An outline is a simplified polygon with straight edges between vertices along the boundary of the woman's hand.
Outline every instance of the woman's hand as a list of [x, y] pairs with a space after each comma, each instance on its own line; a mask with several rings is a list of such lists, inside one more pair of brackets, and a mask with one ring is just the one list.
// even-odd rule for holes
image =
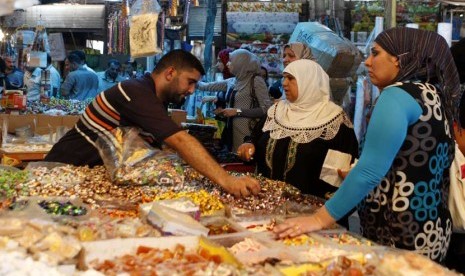
[[350, 170], [347, 170], [337, 169], [337, 172], [340, 178], [341, 177], [343, 179], [345, 179], [348, 174], [349, 174]]
[[330, 215], [325, 206], [323, 206], [314, 214], [310, 216], [306, 216], [291, 218], [286, 220], [281, 224], [277, 225], [273, 230], [276, 236], [276, 238], [295, 237], [300, 235], [306, 233], [319, 230], [326, 228], [335, 223], [334, 218]]
[[253, 159], [253, 156], [255, 152], [255, 148], [253, 144], [251, 143], [243, 143], [238, 147], [237, 154], [240, 159], [245, 161], [249, 161]]
[[224, 117], [233, 117], [237, 115], [237, 109], [233, 108], [225, 108], [227, 109], [223, 109], [222, 113]]
[[302, 234], [314, 231], [320, 230], [324, 227], [320, 223], [315, 217], [315, 215], [307, 216], [291, 218], [286, 220], [282, 223], [274, 227], [273, 231], [278, 239], [279, 238], [292, 237], [290, 238], [296, 237]]

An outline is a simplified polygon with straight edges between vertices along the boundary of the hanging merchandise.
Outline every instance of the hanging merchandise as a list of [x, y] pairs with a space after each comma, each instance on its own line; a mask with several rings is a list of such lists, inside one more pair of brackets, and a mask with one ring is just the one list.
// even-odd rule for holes
[[40, 25], [36, 27], [36, 29], [34, 41], [30, 50], [26, 55], [26, 65], [29, 67], [38, 67], [43, 68], [47, 67], [47, 54], [50, 50], [46, 31], [44, 26]]
[[159, 26], [158, 31], [159, 36], [158, 43], [157, 43], [159, 48], [163, 51], [164, 49], [165, 31], [165, 23], [166, 15], [165, 11], [162, 11], [160, 14]]
[[170, 7], [170, 16], [177, 16], [177, 10], [179, 5], [179, 1], [177, 0], [171, 0]]
[[152, 56], [161, 52], [157, 45], [157, 27], [158, 15], [161, 9], [160, 6], [156, 0], [136, 0], [132, 7], [132, 13], [130, 19], [130, 49], [131, 57], [134, 58]]
[[112, 55], [113, 54], [123, 54], [125, 55], [129, 53], [129, 36], [128, 32], [129, 26], [127, 17], [122, 15], [127, 14], [128, 9], [123, 9], [118, 11], [113, 12], [109, 17], [108, 22], [108, 35], [109, 39], [108, 44], [108, 54]]
[[184, 11], [183, 16], [183, 25], [187, 25], [189, 21], [190, 9], [191, 4], [191, 0], [186, 0], [185, 3]]

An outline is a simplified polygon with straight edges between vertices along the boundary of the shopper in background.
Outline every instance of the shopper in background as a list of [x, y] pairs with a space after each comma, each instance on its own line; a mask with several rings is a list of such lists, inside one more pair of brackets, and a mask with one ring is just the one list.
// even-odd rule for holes
[[75, 50], [71, 52], [70, 53], [78, 56], [81, 61], [82, 65], [83, 68], [91, 72], [96, 73], [92, 68], [87, 65], [86, 56], [85, 52], [81, 50]]
[[[302, 193], [314, 195], [325, 199], [338, 188], [320, 179], [321, 170], [327, 154], [329, 150], [345, 153], [351, 156], [352, 161], [358, 157], [358, 144], [351, 121], [342, 109], [330, 100], [329, 77], [316, 62], [309, 60], [299, 60], [289, 64], [284, 70], [283, 87], [287, 98], [277, 102], [268, 110], [268, 116], [263, 128], [257, 130], [253, 133], [249, 143], [242, 144], [238, 150], [238, 155], [244, 160], [249, 162], [253, 155], [257, 165], [257, 172], [266, 177], [287, 182], [299, 189]], [[347, 218], [341, 223], [348, 227]]]
[[373, 111], [368, 127], [364, 146], [359, 161], [347, 176], [332, 198], [313, 215], [289, 219], [273, 229], [278, 237], [293, 236], [327, 227], [343, 216], [357, 204], [363, 236], [382, 245], [411, 250], [427, 256], [433, 260], [441, 262], [445, 259], [452, 230], [452, 222], [448, 207], [449, 168], [454, 156], [454, 147], [452, 122], [458, 120], [458, 102], [460, 98], [459, 77], [448, 46], [444, 38], [434, 32], [409, 28], [391, 28], [377, 35], [371, 54], [365, 62], [372, 82], [381, 92]]
[[53, 66], [52, 61], [52, 59], [49, 53], [47, 53], [47, 66], [45, 70], [49, 71], [50, 77], [50, 82], [52, 89], [52, 94], [49, 96], [58, 97], [59, 97], [59, 93], [61, 85], [61, 78], [60, 74], [57, 69]]
[[459, 74], [460, 81], [462, 85], [465, 84], [465, 38], [463, 38], [457, 42], [450, 48], [456, 66]]
[[121, 70], [121, 64], [118, 60], [114, 59], [110, 59], [107, 64], [107, 68], [106, 70], [102, 72], [98, 72], [97, 74], [99, 81], [99, 86], [98, 91], [100, 92], [105, 90], [124, 80], [124, 77], [123, 77], [119, 74]]
[[47, 161], [67, 163], [79, 166], [85, 165], [94, 166], [103, 163], [95, 144], [98, 138], [112, 141], [114, 129], [120, 127], [136, 127], [141, 129], [141, 135], [155, 146], [160, 147], [165, 143], [172, 148], [190, 165], [229, 192], [237, 196], [247, 196], [252, 193], [256, 194], [261, 190], [258, 181], [249, 177], [234, 177], [230, 175], [217, 163], [213, 159], [198, 141], [177, 125], [168, 115], [166, 107], [169, 103], [177, 104], [183, 101], [185, 97], [192, 94], [195, 90], [195, 85], [205, 72], [199, 60], [190, 53], [182, 50], [174, 50], [162, 57], [152, 73], [141, 78], [124, 81], [99, 94], [95, 100], [88, 106], [73, 129], [66, 133], [53, 147], [45, 159]]
[[450, 190], [448, 203], [453, 222], [453, 232], [451, 237], [450, 244], [445, 263], [448, 268], [453, 269], [461, 273], [465, 273], [465, 200], [465, 172], [461, 169], [465, 167], [465, 134], [464, 129], [465, 123], [465, 98], [462, 94], [462, 99], [460, 105], [460, 110], [459, 121], [454, 122], [453, 126], [455, 137], [455, 157], [450, 169]]
[[5, 64], [5, 89], [10, 90], [16, 90], [22, 88], [24, 85], [24, 73], [19, 69], [15, 66], [16, 58], [16, 56], [12, 55], [8, 55], [10, 56], [5, 56], [3, 57]]
[[123, 65], [123, 67], [120, 74], [123, 79], [131, 79], [136, 77], [136, 73], [137, 63], [136, 61], [127, 60]]
[[6, 85], [6, 79], [5, 81], [6, 76], [5, 72], [6, 68], [6, 64], [3, 58], [1, 56], [0, 59], [0, 93], [2, 93], [5, 85]]
[[58, 97], [58, 91], [60, 91], [61, 79], [59, 72], [54, 68], [50, 54], [47, 53], [47, 67], [45, 68], [35, 67], [37, 68], [28, 68], [24, 75], [24, 85], [27, 90], [27, 101], [36, 101], [40, 100], [41, 89], [41, 85], [44, 85], [43, 81], [46, 77], [49, 82], [47, 85], [48, 89], [46, 97]]
[[[297, 60], [301, 59], [305, 59], [314, 60], [311, 49], [304, 44], [300, 42], [293, 42], [286, 44], [283, 48], [283, 56], [282, 61], [284, 67], [288, 66], [291, 62]], [[269, 93], [276, 99], [282, 98], [282, 79], [279, 79], [271, 85], [269, 89]]]
[[[220, 109], [218, 113], [227, 118], [225, 130], [223, 130], [222, 139], [227, 146], [228, 150], [235, 152], [243, 142], [244, 137], [250, 136], [255, 120], [265, 116], [268, 109], [272, 103], [268, 95], [267, 87], [264, 80], [260, 76], [260, 62], [254, 54], [244, 49], [240, 49], [230, 52], [228, 66], [229, 70], [236, 78], [209, 84], [200, 82], [198, 86], [198, 90], [209, 91], [226, 91], [226, 108]], [[256, 106], [254, 106], [254, 95], [256, 99]]]
[[[224, 117], [220, 114], [225, 107], [226, 109], [226, 96], [227, 92], [232, 92], [235, 83], [235, 79], [229, 70], [227, 65], [229, 61], [229, 55], [234, 49], [228, 48], [220, 51], [218, 54], [216, 68], [217, 66], [218, 71], [222, 73], [223, 80], [217, 82], [205, 83], [199, 84], [198, 90], [216, 91], [215, 89], [219, 90], [215, 96], [207, 96], [202, 99], [203, 102], [215, 102], [216, 107], [213, 112], [216, 116], [215, 119], [224, 121]], [[226, 84], [226, 91], [224, 89]]]
[[454, 122], [453, 126], [455, 137], [455, 157], [450, 169], [450, 181], [451, 179], [449, 198], [449, 209], [451, 213], [453, 222], [453, 232], [451, 238], [450, 245], [445, 263], [449, 269], [453, 269], [461, 273], [465, 273], [465, 188], [465, 171], [461, 170], [465, 167], [465, 98], [463, 94], [465, 83], [465, 37], [451, 47], [451, 51], [460, 79], [462, 91], [462, 95], [459, 110], [459, 120]]
[[66, 66], [68, 66], [70, 71], [61, 86], [60, 92], [62, 97], [67, 99], [84, 100], [90, 98], [94, 98], [98, 93], [99, 80], [96, 74], [91, 72], [84, 68], [83, 61], [75, 54], [69, 54], [65, 62]]

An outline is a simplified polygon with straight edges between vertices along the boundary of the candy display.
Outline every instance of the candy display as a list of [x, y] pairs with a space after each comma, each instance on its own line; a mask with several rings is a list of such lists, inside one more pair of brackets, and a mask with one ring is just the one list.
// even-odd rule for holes
[[244, 240], [235, 244], [228, 249], [234, 254], [239, 254], [246, 253], [255, 252], [266, 249], [268, 248], [261, 243], [254, 239], [250, 238], [245, 238]]
[[299, 260], [302, 262], [312, 262], [316, 263], [335, 258], [341, 256], [346, 256], [354, 259], [363, 257], [362, 253], [355, 251], [345, 250], [335, 247], [328, 245], [319, 244], [311, 247], [303, 251], [299, 251], [298, 254]]
[[287, 237], [279, 241], [288, 246], [296, 246], [305, 245], [309, 246], [318, 245], [319, 243], [314, 238], [307, 236], [309, 235], [302, 234], [302, 235], [292, 238]]
[[263, 223], [257, 222], [251, 222], [239, 223], [242, 225], [249, 231], [253, 232], [257, 232], [272, 231], [274, 227], [276, 224], [276, 220], [272, 219], [271, 221], [267, 222], [261, 222]]
[[72, 203], [68, 201], [63, 203], [62, 202], [54, 201], [48, 201], [44, 200], [37, 203], [41, 206], [47, 213], [57, 215], [79, 216], [84, 215], [87, 213], [87, 209], [84, 207], [76, 206], [72, 204]]
[[237, 233], [237, 230], [235, 229], [229, 224], [218, 225], [214, 224], [207, 224], [206, 226], [209, 230], [208, 235], [220, 235], [224, 234]]
[[[122, 185], [111, 179], [106, 167], [98, 166], [92, 168], [40, 163], [21, 171], [12, 169], [0, 171], [0, 189], [4, 206], [0, 215], [0, 260], [6, 252], [15, 253], [10, 266], [24, 264], [26, 270], [31, 262], [47, 275], [55, 275], [54, 270], [59, 264], [86, 270], [82, 273], [113, 275], [124, 274], [139, 275], [154, 272], [165, 275], [338, 275], [417, 275], [428, 275], [424, 271], [433, 271], [435, 275], [455, 274], [417, 254], [398, 251], [394, 253], [363, 238], [340, 229], [303, 234], [297, 237], [278, 239], [272, 234], [273, 227], [282, 220], [300, 214], [310, 214], [323, 204], [323, 200], [313, 196], [300, 194], [296, 189], [286, 183], [248, 174], [260, 181], [262, 189], [258, 195], [240, 199], [234, 198], [190, 167], [183, 167], [183, 182], [175, 185], [158, 183], [154, 185]], [[395, 274], [391, 267], [401, 267], [407, 274]], [[192, 238], [198, 239], [199, 248], [192, 247]], [[175, 236], [168, 244], [163, 236]], [[135, 171], [127, 171], [129, 175], [137, 177]], [[374, 262], [381, 264], [375, 270]]]
[[124, 185], [156, 185], [154, 184], [163, 185], [180, 185], [184, 182], [183, 175], [183, 169], [181, 164], [174, 161], [173, 158], [165, 157], [161, 158], [151, 158], [145, 161], [140, 162], [133, 166], [131, 165], [125, 164], [117, 169], [114, 176], [114, 179], [117, 184]]
[[28, 172], [16, 170], [12, 170], [0, 168], [0, 207], [8, 207], [15, 197], [27, 194], [27, 185], [23, 185], [27, 180], [29, 176]]
[[83, 101], [62, 99], [55, 98], [51, 97], [49, 102], [45, 102], [39, 101], [28, 102], [27, 107], [25, 113], [28, 114], [38, 114], [61, 115], [79, 115], [83, 113], [85, 109], [92, 99], [88, 99]]
[[171, 199], [175, 199], [179, 198], [186, 197], [192, 200], [195, 204], [199, 206], [201, 214], [204, 216], [209, 215], [223, 211], [225, 207], [218, 197], [207, 192], [207, 191], [203, 189], [196, 192], [190, 192], [186, 191], [178, 192], [170, 191], [158, 193], [155, 197], [151, 199], [153, 201]]
[[152, 248], [143, 246], [139, 246], [135, 254], [128, 254], [117, 258], [113, 260], [106, 260], [102, 262], [96, 262], [92, 264], [95, 269], [108, 275], [114, 275], [122, 273], [128, 273], [132, 275], [152, 275], [152, 272], [156, 271], [158, 275], [166, 275], [170, 274], [181, 275], [238, 275], [239, 272], [237, 268], [228, 264], [218, 262], [214, 256], [210, 257], [193, 252], [188, 252], [183, 245], [178, 244], [174, 250]]
[[260, 176], [256, 178], [260, 181], [261, 189], [258, 195], [238, 199], [233, 196], [222, 191], [219, 195], [222, 201], [229, 205], [235, 215], [246, 215], [252, 213], [261, 213], [265, 214], [274, 212], [279, 213], [285, 213], [286, 209], [281, 209], [290, 198], [294, 198], [300, 194], [297, 189], [283, 182], [269, 179]]
[[373, 246], [374, 244], [372, 241], [365, 239], [357, 237], [349, 233], [345, 232], [330, 232], [326, 233], [321, 233], [317, 234], [320, 235], [329, 240], [341, 245], [356, 245]]

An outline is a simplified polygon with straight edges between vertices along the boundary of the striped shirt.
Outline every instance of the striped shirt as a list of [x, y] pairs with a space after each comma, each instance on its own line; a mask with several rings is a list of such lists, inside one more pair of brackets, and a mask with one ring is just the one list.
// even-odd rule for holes
[[46, 157], [44, 161], [60, 162], [70, 164], [95, 166], [103, 163], [98, 151], [99, 145], [114, 146], [117, 142], [113, 129], [120, 127], [135, 127], [139, 128], [143, 137], [158, 146], [168, 137], [181, 130], [169, 117], [165, 105], [156, 95], [154, 82], [150, 75], [146, 75], [142, 78], [124, 81], [101, 93], [87, 107], [74, 127], [61, 139], [54, 146]]

